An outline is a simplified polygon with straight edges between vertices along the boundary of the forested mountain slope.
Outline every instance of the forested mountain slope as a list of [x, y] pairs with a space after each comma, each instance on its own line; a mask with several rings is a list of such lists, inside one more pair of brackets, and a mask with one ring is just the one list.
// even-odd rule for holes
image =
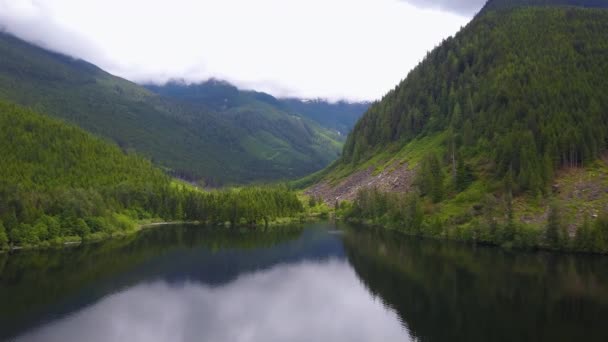
[[102, 237], [133, 230], [138, 221], [147, 219], [184, 220], [218, 224], [230, 221], [233, 226], [243, 223], [250, 225], [266, 223], [277, 217], [290, 217], [302, 211], [302, 205], [295, 194], [282, 186], [252, 187], [206, 192], [176, 184], [161, 170], [153, 166], [148, 160], [133, 153], [125, 154], [120, 148], [77, 127], [18, 106], [0, 101], [0, 200], [0, 250], [13, 246], [35, 245], [52, 242], [61, 243], [66, 239], [76, 240]]
[[160, 170], [153, 167], [149, 161], [133, 154], [126, 155], [118, 148], [78, 128], [7, 103], [0, 102], [0, 154], [2, 158], [0, 165], [0, 250], [7, 243], [33, 243], [69, 235], [85, 235], [102, 230], [120, 230], [131, 226], [130, 218], [118, 213], [126, 209], [148, 210], [153, 206], [160, 207], [162, 195], [169, 185], [169, 178]]
[[320, 169], [336, 158], [341, 147], [337, 135], [315, 124], [287, 114], [270, 106], [242, 106], [227, 115], [217, 112], [215, 107], [196, 106], [157, 95], [141, 86], [111, 75], [89, 63], [44, 50], [4, 33], [0, 34], [0, 98], [31, 107], [40, 112], [68, 120], [91, 132], [111, 139], [125, 150], [135, 150], [152, 159], [154, 163], [167, 169], [172, 174], [194, 181], [201, 179], [208, 184], [241, 183], [295, 177]]
[[[586, 198], [579, 189], [569, 198], [563, 198], [559, 186], [563, 180], [564, 169], [586, 168], [594, 172], [581, 171], [579, 177], [590, 177], [585, 187], [605, 187], [606, 163], [599, 158], [608, 146], [608, 10], [564, 6], [558, 0], [545, 3], [561, 6], [497, 6], [507, 1], [491, 1], [486, 9], [454, 37], [446, 40], [429, 54], [402, 82], [368, 110], [348, 137], [342, 158], [328, 169], [313, 178], [327, 185], [339, 186], [350, 176], [371, 168], [374, 175], [386, 170], [390, 181], [390, 171], [404, 165], [418, 173], [409, 190], [418, 189], [427, 214], [421, 224], [429, 227], [432, 223], [462, 230], [441, 231], [444, 236], [452, 234], [479, 239], [479, 233], [471, 233], [474, 227], [489, 227], [488, 219], [511, 229], [517, 224], [536, 227], [553, 223], [551, 213], [560, 212], [572, 235], [576, 230], [574, 225], [608, 210], [608, 199], [601, 190], [592, 198]], [[354, 201], [369, 204], [372, 197]], [[561, 206], [567, 206], [564, 210], [549, 210]], [[485, 238], [498, 243], [497, 237]]]
[[506, 11], [491, 11], [476, 19], [455, 37], [447, 40], [430, 54], [404, 81], [370, 109], [358, 123], [345, 145], [343, 162], [357, 163], [370, 157], [379, 148], [391, 143], [406, 143], [420, 136], [450, 131], [452, 139], [457, 148], [468, 149], [471, 154], [485, 154], [494, 161], [496, 174], [503, 177], [510, 169], [521, 188], [537, 191], [543, 187], [553, 168], [565, 165], [578, 165], [595, 159], [606, 146], [608, 96], [606, 96], [608, 68], [608, 12], [601, 10], [546, 8], [520, 8]]

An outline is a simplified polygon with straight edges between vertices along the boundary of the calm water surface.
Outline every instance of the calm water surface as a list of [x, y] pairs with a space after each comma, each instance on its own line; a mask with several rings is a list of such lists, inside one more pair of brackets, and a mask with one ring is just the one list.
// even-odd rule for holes
[[267, 232], [221, 230], [195, 226], [168, 226], [148, 230], [130, 238], [63, 250], [22, 252], [0, 256], [0, 340], [23, 341], [317, 341], [608, 341], [608, 258], [517, 252], [408, 238], [391, 233], [319, 222], [302, 228], [289, 228]]

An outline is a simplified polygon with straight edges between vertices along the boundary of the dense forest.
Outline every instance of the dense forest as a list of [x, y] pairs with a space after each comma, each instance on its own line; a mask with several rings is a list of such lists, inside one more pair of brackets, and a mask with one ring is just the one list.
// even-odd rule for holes
[[[161, 96], [141, 86], [112, 75], [87, 62], [45, 50], [0, 31], [0, 99], [34, 108], [38, 112], [61, 118], [95, 134], [111, 139], [126, 151], [135, 150], [174, 176], [211, 185], [242, 184], [258, 181], [270, 181], [298, 177], [321, 169], [338, 157], [344, 138], [332, 129], [301, 116], [284, 106], [259, 99], [266, 94], [243, 91], [220, 82], [212, 82], [200, 92], [206, 94], [202, 101], [193, 103], [177, 96]], [[240, 100], [228, 109], [223, 105], [234, 97]]]
[[398, 86], [372, 107], [358, 123], [345, 145], [343, 162], [357, 163], [368, 158], [389, 143], [404, 144], [417, 137], [448, 131], [451, 152], [466, 158], [483, 155], [493, 162], [496, 176], [501, 178], [511, 173], [515, 184], [520, 190], [543, 191], [551, 179], [553, 170], [562, 166], [583, 165], [597, 158], [600, 152], [606, 149], [608, 127], [607, 112], [608, 66], [608, 12], [602, 10], [547, 8], [527, 8], [504, 11], [490, 11], [475, 19], [462, 31], [439, 46]]
[[229, 222], [233, 225], [245, 224], [249, 225], [266, 224], [275, 218], [294, 216], [304, 210], [295, 193], [282, 186], [250, 187], [204, 192], [190, 186], [176, 183], [145, 159], [133, 153], [126, 154], [118, 147], [68, 124], [11, 104], [0, 103], [0, 155], [4, 156], [0, 168], [0, 246], [36, 244], [46, 241], [60, 242], [67, 237], [82, 239], [100, 237], [134, 229], [138, 221], [147, 219], [184, 220], [221, 224]]
[[[413, 234], [509, 246], [558, 249], [608, 253], [608, 219], [605, 215], [608, 199], [604, 194], [608, 140], [608, 58], [608, 11], [601, 9], [538, 6], [518, 7], [505, 1], [494, 1], [454, 37], [446, 39], [423, 60], [400, 84], [372, 106], [357, 124], [346, 142], [342, 158], [320, 176], [335, 182], [346, 175], [374, 165], [381, 171], [393, 161], [408, 162], [418, 175], [409, 194], [387, 194], [375, 189], [363, 189], [352, 204], [341, 204], [344, 217], [392, 227]], [[558, 1], [543, 4], [566, 4]], [[594, 195], [581, 195], [586, 191]]]

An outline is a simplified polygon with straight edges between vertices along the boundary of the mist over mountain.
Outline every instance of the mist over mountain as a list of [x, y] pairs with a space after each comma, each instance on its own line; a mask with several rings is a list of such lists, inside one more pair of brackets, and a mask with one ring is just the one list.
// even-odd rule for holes
[[242, 106], [268, 105], [278, 110], [313, 121], [323, 127], [332, 129], [343, 135], [347, 135], [361, 116], [369, 107], [369, 102], [330, 101], [322, 99], [277, 98], [267, 93], [250, 90], [242, 90], [226, 81], [214, 79], [205, 82], [189, 84], [183, 81], [171, 81], [161, 85], [148, 84], [143, 86], [160, 95], [198, 105], [209, 110], [218, 111], [227, 111]]

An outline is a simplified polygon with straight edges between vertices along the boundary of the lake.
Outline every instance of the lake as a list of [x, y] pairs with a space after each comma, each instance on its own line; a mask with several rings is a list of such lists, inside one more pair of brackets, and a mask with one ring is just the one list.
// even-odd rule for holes
[[19, 341], [265, 341], [570, 341], [608, 341], [608, 257], [568, 255], [514, 251], [405, 237], [391, 232], [327, 223], [314, 223], [303, 227], [274, 229], [270, 232], [213, 228], [190, 225], [165, 226], [146, 230], [127, 238], [59, 250], [23, 251], [0, 255], [0, 340]]

